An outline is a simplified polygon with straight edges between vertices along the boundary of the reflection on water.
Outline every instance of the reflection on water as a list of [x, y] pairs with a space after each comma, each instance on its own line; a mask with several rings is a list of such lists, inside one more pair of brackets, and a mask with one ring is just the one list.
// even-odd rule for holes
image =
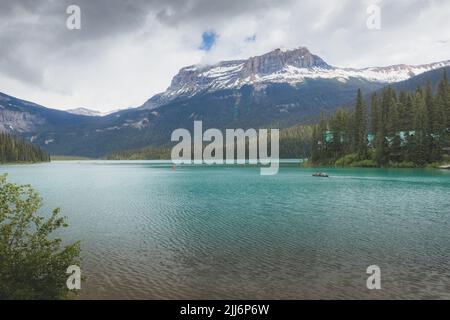
[[[277, 176], [261, 176], [257, 167], [208, 167], [178, 166], [175, 172], [169, 162], [80, 162], [76, 161], [34, 165], [2, 166], [0, 172], [8, 172], [12, 181], [33, 184], [43, 196], [46, 211], [58, 205], [69, 219], [70, 228], [64, 231], [65, 240], [82, 240], [83, 270], [88, 279], [83, 285], [81, 298], [163, 298], [214, 299], [218, 298], [251, 299], [282, 298], [288, 299], [323, 298], [450, 298], [450, 276], [448, 263], [450, 259], [450, 172], [433, 170], [328, 169], [331, 178], [313, 178], [314, 169], [301, 169], [294, 165], [282, 166]], [[370, 292], [366, 287], [366, 268], [373, 264], [381, 266], [382, 290]]]

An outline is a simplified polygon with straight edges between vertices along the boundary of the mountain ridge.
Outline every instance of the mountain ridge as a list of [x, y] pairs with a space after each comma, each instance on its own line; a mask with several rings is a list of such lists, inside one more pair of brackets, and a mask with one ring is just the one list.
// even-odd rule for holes
[[318, 56], [312, 53], [305, 47], [300, 47], [295, 49], [283, 50], [279, 48], [261, 55], [239, 60], [222, 61], [211, 65], [193, 65], [181, 68], [179, 72], [175, 75], [166, 91], [156, 94], [144, 103], [140, 108], [153, 109], [180, 97], [188, 98], [196, 94], [226, 89], [238, 89], [246, 85], [252, 85], [263, 88], [268, 84], [279, 83], [287, 83], [294, 85], [302, 82], [306, 79], [336, 79], [344, 83], [354, 78], [372, 82], [391, 83], [402, 81], [427, 71], [433, 70], [450, 65], [450, 60], [418, 65], [397, 64], [383, 67], [349, 68], [343, 68], [330, 65]]
[[103, 116], [104, 114], [102, 112], [87, 108], [81, 107], [79, 107], [77, 108], [65, 110], [67, 112], [72, 114], [88, 116]]
[[[412, 80], [404, 86], [408, 91], [414, 84], [438, 78], [438, 72], [434, 69], [448, 62], [442, 62], [418, 66], [401, 65], [386, 67], [373, 71], [373, 67], [364, 69], [368, 75], [368, 70], [383, 75], [380, 81], [375, 81], [369, 77], [356, 77], [353, 69], [346, 69], [347, 78], [343, 79], [336, 75], [336, 67], [330, 66], [322, 59], [303, 48], [294, 52], [278, 50], [264, 57], [251, 60], [232, 60], [232, 67], [236, 67], [236, 61], [245, 61], [246, 70], [232, 70], [231, 75], [241, 74], [245, 79], [253, 76], [254, 81], [231, 87], [211, 87], [208, 81], [203, 82], [204, 88], [196, 89], [196, 81], [203, 80], [197, 76], [212, 70], [205, 66], [199, 72], [190, 67], [183, 68], [188, 74], [188, 78], [175, 76], [172, 85], [177, 88], [192, 88], [191, 94], [182, 94], [170, 96], [156, 95], [151, 98], [152, 102], [161, 104], [121, 110], [101, 117], [75, 114], [48, 108], [0, 93], [0, 130], [20, 136], [44, 148], [54, 155], [64, 155], [98, 157], [120, 150], [137, 149], [149, 146], [168, 146], [171, 133], [176, 128], [191, 128], [194, 120], [202, 120], [205, 127], [222, 129], [229, 128], [285, 128], [293, 125], [310, 123], [317, 120], [321, 112], [332, 112], [338, 107], [352, 103], [359, 88], [365, 93], [377, 91], [387, 85], [395, 85], [403, 82], [388, 82], [390, 71]], [[220, 78], [230, 76], [230, 69], [226, 69]], [[304, 70], [302, 74], [291, 72], [293, 68]], [[230, 67], [229, 62], [222, 62], [221, 67]], [[286, 74], [297, 76], [291, 79], [286, 78]]]

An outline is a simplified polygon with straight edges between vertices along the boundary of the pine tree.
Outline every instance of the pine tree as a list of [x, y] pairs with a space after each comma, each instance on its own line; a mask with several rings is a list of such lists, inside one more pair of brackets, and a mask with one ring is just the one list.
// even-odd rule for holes
[[435, 124], [437, 128], [438, 138], [438, 148], [440, 148], [440, 154], [442, 157], [443, 150], [450, 147], [450, 86], [447, 78], [447, 74], [444, 70], [444, 74], [442, 80], [439, 82], [435, 99], [435, 112], [437, 115], [437, 120]]
[[319, 162], [319, 161], [321, 157], [319, 145], [320, 136], [319, 127], [318, 125], [313, 125], [312, 139], [311, 150], [311, 158], [312, 162], [316, 163]]
[[413, 153], [413, 159], [415, 163], [419, 165], [423, 165], [427, 162], [428, 158], [429, 143], [428, 132], [428, 125], [429, 125], [427, 113], [427, 108], [426, 103], [421, 90], [418, 90], [416, 93], [414, 103], [415, 113], [414, 124], [415, 130], [414, 139], [415, 143]]
[[34, 146], [27, 142], [21, 139], [17, 138], [5, 133], [0, 133], [0, 163], [25, 162], [36, 162], [49, 161], [50, 159], [49, 155], [44, 151], [38, 147]]
[[406, 99], [404, 109], [403, 107], [404, 113], [402, 116], [404, 126], [403, 129], [405, 131], [409, 131], [413, 130], [413, 121], [414, 113], [413, 102], [413, 98], [411, 94], [408, 94]]
[[380, 115], [378, 105], [378, 101], [377, 94], [373, 93], [371, 97], [371, 119], [370, 121], [371, 125], [370, 130], [373, 135], [376, 136], [378, 130]]
[[343, 108], [339, 108], [334, 115], [334, 116], [329, 119], [328, 124], [330, 135], [333, 138], [328, 143], [328, 149], [331, 155], [333, 160], [335, 160], [350, 152], [351, 152], [351, 146], [352, 138], [350, 134], [349, 134], [351, 126], [351, 114], [348, 110]]
[[[345, 164], [350, 159], [354, 161], [368, 159], [373, 160], [380, 166], [407, 161], [422, 166], [428, 163], [443, 161], [443, 154], [450, 152], [450, 87], [446, 73], [438, 85], [436, 93], [433, 92], [432, 86], [429, 84], [423, 89], [419, 86], [414, 93], [401, 92], [398, 96], [394, 89], [387, 87], [381, 93], [380, 99], [375, 93], [371, 98], [370, 120], [366, 112], [361, 92], [359, 89], [354, 110], [339, 109], [327, 120], [322, 117], [314, 135], [318, 142], [314, 159], [323, 163], [330, 163], [353, 153], [357, 154], [356, 159], [354, 156], [343, 159]], [[369, 147], [367, 143], [367, 136], [368, 130], [374, 138]], [[370, 125], [368, 129], [369, 119]]]
[[354, 134], [354, 142], [355, 146], [354, 150], [358, 155], [359, 159], [366, 159], [367, 155], [367, 117], [364, 103], [361, 90], [359, 88], [357, 94], [357, 99], [354, 114], [355, 123]]

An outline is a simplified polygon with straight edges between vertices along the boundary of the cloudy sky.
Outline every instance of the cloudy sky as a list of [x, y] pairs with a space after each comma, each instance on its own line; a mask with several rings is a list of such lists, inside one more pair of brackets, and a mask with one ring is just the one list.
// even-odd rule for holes
[[[84, 107], [102, 111], [139, 106], [154, 94], [165, 90], [173, 77], [181, 67], [200, 63], [204, 64], [262, 54], [276, 48], [305, 46], [332, 65], [353, 67], [382, 66], [401, 63], [420, 64], [450, 59], [450, 1], [446, 0], [310, 0], [105, 0], [0, 0], [0, 91], [24, 99], [57, 109]], [[70, 30], [65, 26], [68, 15], [65, 11], [69, 5], [78, 5], [81, 9], [81, 30]], [[367, 29], [367, 7], [376, 3], [381, 9], [381, 30]]]

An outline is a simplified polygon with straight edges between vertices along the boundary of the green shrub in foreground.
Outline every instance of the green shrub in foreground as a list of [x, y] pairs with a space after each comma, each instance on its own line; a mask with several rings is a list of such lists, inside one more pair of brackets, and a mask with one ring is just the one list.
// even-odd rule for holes
[[48, 237], [56, 230], [67, 226], [64, 218], [59, 216], [59, 209], [55, 209], [48, 219], [37, 215], [37, 211], [42, 205], [42, 200], [37, 192], [30, 185], [18, 185], [7, 182], [5, 174], [0, 179], [0, 299], [64, 299], [69, 297], [70, 292], [66, 285], [67, 277], [66, 270], [71, 265], [80, 265], [80, 247], [78, 243], [62, 246], [61, 239]]

